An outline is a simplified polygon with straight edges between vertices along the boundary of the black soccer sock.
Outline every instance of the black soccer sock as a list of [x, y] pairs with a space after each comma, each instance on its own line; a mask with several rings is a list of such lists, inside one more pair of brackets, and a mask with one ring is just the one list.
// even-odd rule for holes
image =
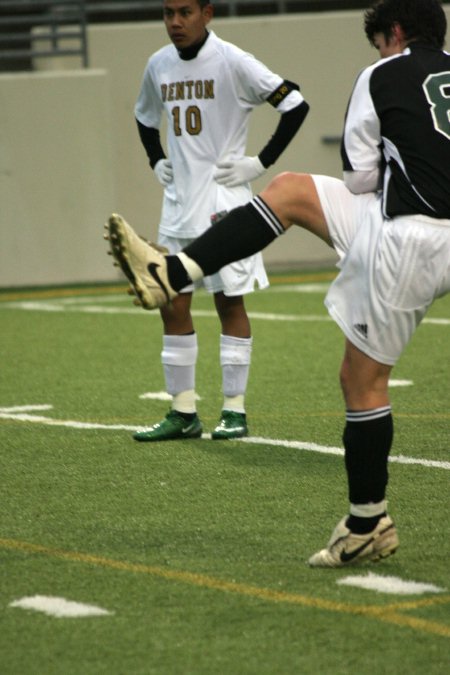
[[[358, 411], [347, 411], [346, 418], [346, 425], [343, 436], [345, 451], [345, 464], [348, 478], [349, 496], [350, 503], [361, 505], [382, 502], [385, 498], [386, 488], [388, 481], [388, 458], [393, 438], [393, 422], [390, 405], [376, 410]], [[365, 518], [357, 516], [350, 516], [353, 526], [351, 531], [371, 531], [378, 521], [369, 522], [373, 517]], [[380, 515], [374, 517], [379, 519]]]
[[350, 514], [346, 520], [346, 525], [353, 533], [358, 534], [367, 534], [373, 531], [381, 518], [386, 515], [386, 511], [381, 514], [373, 517], [361, 517]]
[[170, 284], [175, 291], [179, 291], [192, 283], [192, 281], [181, 261], [176, 255], [166, 255], [167, 271], [168, 277]]
[[[281, 223], [273, 212], [259, 196], [255, 196], [247, 205], [235, 208], [184, 249], [182, 251], [199, 266], [205, 276], [213, 274], [226, 265], [232, 262], [243, 259], [262, 250], [280, 235], [284, 233], [284, 229]], [[188, 283], [189, 277], [181, 272], [179, 265], [171, 260], [172, 256], [167, 257], [169, 281], [174, 290], [180, 290]]]

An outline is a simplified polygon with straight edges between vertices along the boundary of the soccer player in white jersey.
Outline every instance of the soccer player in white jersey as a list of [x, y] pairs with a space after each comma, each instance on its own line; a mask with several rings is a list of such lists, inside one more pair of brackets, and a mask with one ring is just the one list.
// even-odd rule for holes
[[[447, 24], [440, 0], [377, 0], [365, 14], [365, 31], [370, 42], [379, 49], [382, 59], [362, 71], [353, 88], [345, 120], [342, 147], [344, 181], [324, 176], [289, 173], [279, 175], [246, 206], [237, 208], [212, 229], [175, 256], [164, 257], [139, 239], [122, 217], [113, 215], [108, 224], [113, 255], [128, 266], [136, 293], [147, 310], [168, 301], [189, 280], [211, 273], [238, 257], [261, 250], [293, 224], [303, 226], [335, 248], [340, 258], [340, 273], [330, 287], [325, 302], [330, 313], [347, 337], [340, 375], [346, 407], [346, 421], [343, 436], [350, 505], [348, 514], [338, 523], [326, 547], [311, 556], [308, 563], [314, 567], [336, 567], [387, 557], [398, 548], [397, 528], [386, 510], [387, 467], [393, 436], [393, 422], [388, 390], [389, 374], [435, 298], [450, 292], [450, 55], [443, 50]], [[151, 273], [156, 269], [161, 283]]]
[[[250, 182], [263, 174], [276, 160], [297, 132], [309, 109], [297, 85], [272, 72], [252, 55], [221, 39], [206, 27], [214, 14], [212, 4], [203, 0], [166, 0], [162, 3], [165, 26], [172, 42], [151, 56], [145, 69], [135, 112], [139, 133], [151, 165], [164, 190], [158, 243], [175, 254], [210, 227], [212, 217], [247, 202], [252, 196]], [[221, 324], [220, 359], [222, 369], [223, 407], [219, 423], [212, 433], [214, 439], [236, 438], [248, 434], [244, 397], [246, 391], [252, 348], [251, 328], [242, 296], [253, 291], [256, 284], [262, 289], [269, 284], [260, 252], [225, 268], [203, 280], [203, 284], [214, 297], [215, 307]], [[148, 429], [136, 432], [133, 437], [139, 441], [158, 441], [170, 439], [199, 437], [203, 430], [196, 408], [195, 373], [198, 351], [197, 337], [191, 313], [192, 294], [196, 284], [189, 283], [168, 307], [160, 308], [164, 331], [161, 356], [167, 391], [172, 397], [171, 409], [165, 419]], [[267, 101], [281, 116], [274, 135], [256, 157], [245, 156], [249, 117], [253, 109]], [[159, 129], [164, 114], [168, 120], [167, 157], [161, 143]]]

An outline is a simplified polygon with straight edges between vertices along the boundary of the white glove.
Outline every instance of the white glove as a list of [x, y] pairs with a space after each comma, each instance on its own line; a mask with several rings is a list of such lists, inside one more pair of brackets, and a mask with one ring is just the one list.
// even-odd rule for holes
[[173, 170], [171, 161], [167, 159], [159, 159], [154, 168], [154, 171], [158, 180], [164, 187], [173, 181]]
[[229, 187], [236, 187], [242, 184], [252, 181], [261, 176], [265, 173], [266, 169], [262, 164], [258, 156], [252, 157], [246, 156], [240, 159], [220, 162], [216, 165], [216, 170], [214, 177], [217, 183]]

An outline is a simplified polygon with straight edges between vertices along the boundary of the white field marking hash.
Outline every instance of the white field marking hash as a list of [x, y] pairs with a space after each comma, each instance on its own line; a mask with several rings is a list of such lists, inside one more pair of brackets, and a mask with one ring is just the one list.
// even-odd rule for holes
[[172, 396], [166, 392], [165, 391], [162, 391], [158, 392], [147, 392], [140, 395], [139, 394], [139, 399], [150, 399], [166, 401], [170, 401], [172, 400]]
[[[173, 397], [165, 391], [158, 392], [146, 392], [138, 396], [141, 399], [149, 399], [167, 401], [171, 401]], [[203, 399], [197, 394], [195, 394], [195, 400], [199, 401]]]
[[[133, 431], [143, 430], [147, 427], [141, 427], [129, 425], [120, 425], [96, 423], [88, 423], [72, 420], [61, 420], [48, 417], [29, 414], [25, 412], [19, 413], [11, 413], [8, 408], [0, 408], [0, 419], [8, 419], [28, 423], [37, 423], [50, 426], [58, 426], [86, 430], [116, 430]], [[330, 446], [322, 446], [311, 442], [291, 441], [279, 439], [272, 439], [261, 437], [243, 437], [234, 441], [245, 443], [265, 445], [310, 451], [325, 454], [343, 456], [345, 451], [341, 448]], [[450, 462], [409, 457], [401, 455], [389, 456], [389, 461], [393, 463], [416, 465], [432, 468], [450, 470]], [[202, 439], [211, 439], [211, 434], [204, 432]], [[48, 410], [54, 406], [47, 406]]]
[[411, 581], [406, 581], [394, 576], [386, 576], [378, 575], [370, 572], [366, 575], [354, 575], [341, 578], [336, 583], [340, 585], [347, 585], [389, 594], [416, 595], [427, 593], [438, 593], [445, 592], [446, 588], [441, 588], [433, 584]]
[[113, 613], [97, 606], [71, 601], [61, 597], [38, 595], [26, 597], [10, 602], [9, 607], [34, 610], [58, 618], [75, 618], [112, 615]]
[[410, 380], [394, 379], [390, 379], [389, 382], [389, 387], [399, 387], [412, 386], [414, 381]]

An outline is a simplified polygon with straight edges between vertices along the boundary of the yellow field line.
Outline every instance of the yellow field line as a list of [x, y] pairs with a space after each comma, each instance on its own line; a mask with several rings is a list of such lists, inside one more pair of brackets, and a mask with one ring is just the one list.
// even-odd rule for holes
[[13, 539], [0, 539], [0, 547], [32, 553], [38, 553], [75, 562], [79, 562], [127, 572], [145, 574], [164, 579], [218, 591], [227, 592], [271, 602], [293, 604], [305, 607], [333, 612], [367, 616], [384, 622], [443, 637], [450, 637], [450, 626], [401, 614], [398, 610], [409, 610], [450, 603], [450, 595], [393, 603], [386, 606], [358, 605], [263, 588], [221, 579], [201, 574], [115, 560], [78, 552], [74, 552], [51, 548], [40, 545]]

